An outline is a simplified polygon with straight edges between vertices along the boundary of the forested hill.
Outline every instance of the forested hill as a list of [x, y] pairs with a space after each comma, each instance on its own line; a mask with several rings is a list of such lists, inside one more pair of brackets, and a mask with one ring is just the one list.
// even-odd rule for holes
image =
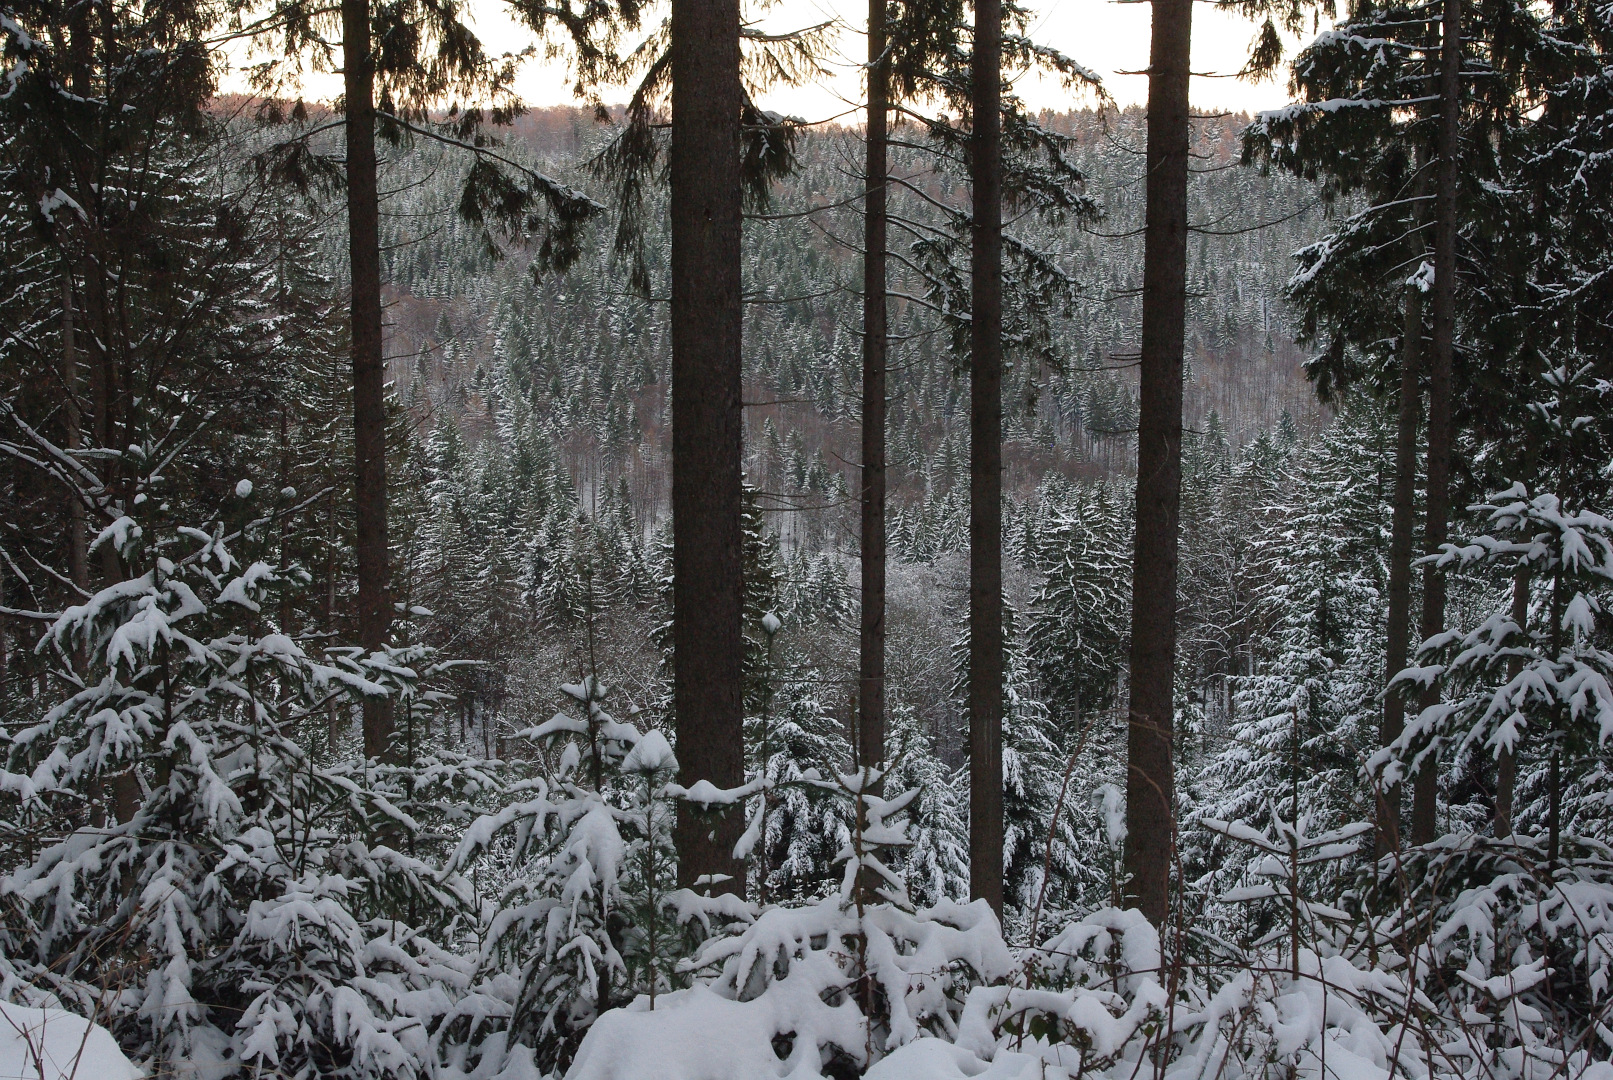
[[[457, 186], [439, 175], [460, 167], [451, 152], [423, 142], [400, 152], [391, 160], [383, 240], [390, 299], [391, 377], [425, 433], [449, 421], [472, 444], [501, 431], [516, 408], [552, 432], [586, 501], [625, 478], [636, 518], [648, 524], [664, 514], [667, 489], [669, 351], [663, 306], [633, 295], [601, 232], [598, 255], [566, 275], [535, 282], [523, 257], [492, 261], [474, 232], [451, 214]], [[860, 387], [860, 262], [855, 201], [860, 131], [829, 128], [799, 137], [800, 170], [775, 187], [772, 204], [747, 227], [746, 282], [753, 282], [745, 334], [748, 470], [753, 483], [777, 495], [784, 540], [816, 547], [846, 536], [835, 516], [808, 510], [843, 498], [856, 460]], [[1079, 298], [1054, 324], [1053, 363], [1018, 363], [1004, 386], [1009, 491], [1023, 499], [1051, 472], [1071, 478], [1124, 474], [1129, 469], [1141, 276], [1141, 113], [1131, 111], [1043, 114], [1042, 123], [1078, 138], [1077, 160], [1103, 216], [1095, 224], [1020, 222], [1020, 233], [1056, 256], [1080, 284]], [[1239, 134], [1249, 117], [1222, 114], [1198, 123], [1195, 236], [1192, 240], [1186, 421], [1192, 431], [1217, 430], [1235, 447], [1291, 418], [1303, 432], [1323, 418], [1304, 379], [1283, 294], [1296, 251], [1321, 234], [1325, 214], [1311, 185], [1238, 166]], [[897, 506], [915, 508], [953, 493], [967, 464], [966, 383], [952, 342], [909, 273], [892, 304], [896, 334], [891, 391], [892, 498]], [[575, 168], [596, 152], [608, 133], [584, 110], [548, 109], [520, 117], [510, 142], [544, 166], [598, 192], [603, 186]], [[914, 164], [907, 174], [925, 198], [959, 207], [967, 188], [953, 178]], [[922, 227], [892, 233], [898, 261]], [[915, 192], [904, 200], [915, 219], [936, 211]], [[664, 249], [664, 233], [651, 238], [652, 259]]]
[[[510, 5], [527, 23], [569, 19], [581, 69], [646, 65], [643, 105], [618, 125], [570, 108], [517, 114], [514, 58], [482, 54], [460, 2], [227, 5], [0, 2], [0, 1017], [18, 1017], [9, 1076], [57, 1080], [103, 1025], [131, 1060], [96, 1053], [108, 1070], [160, 1080], [1050, 1080], [1613, 1080], [1613, 516], [1613, 5], [1357, 1], [1289, 65], [1292, 105], [1260, 116], [1189, 116], [1191, 2], [1151, 4], [1150, 109], [1023, 116], [1008, 88], [1025, 61], [1081, 74], [1014, 31], [1040, 18], [1016, 2], [871, 4], [865, 128], [808, 128], [740, 105], [758, 64], [810, 63], [814, 42], [742, 36], [738, 0], [691, 0], [625, 57], [650, 9], [632, 0]], [[226, 41], [256, 60], [251, 85], [287, 97], [339, 65], [345, 92], [321, 111], [214, 94]], [[1276, 63], [1302, 6], [1234, 4], [1269, 17], [1250, 64]]]
[[[390, 374], [399, 411], [391, 451], [396, 589], [404, 603], [434, 612], [420, 630], [442, 653], [485, 662], [456, 678], [456, 702], [488, 745], [549, 698], [554, 671], [578, 671], [587, 647], [601, 649], [623, 694], [647, 709], [665, 692], [662, 576], [670, 478], [669, 351], [666, 306], [664, 206], [652, 196], [647, 244], [652, 298], [634, 292], [606, 227], [595, 230], [592, 252], [567, 274], [534, 275], [529, 250], [507, 249], [497, 258], [454, 211], [463, 157], [422, 140], [393, 151], [384, 163], [382, 234]], [[746, 225], [745, 417], [751, 623], [769, 608], [787, 616], [781, 665], [791, 700], [843, 725], [855, 658], [856, 477], [860, 407], [859, 130], [806, 130], [797, 141], [799, 166]], [[1010, 231], [1049, 254], [1080, 284], [1073, 303], [1055, 310], [1048, 350], [1010, 365], [1004, 387], [1009, 600], [1029, 615], [1067, 545], [1095, 540], [1079, 569], [1099, 590], [1085, 599], [1088, 660], [1103, 672], [1086, 687], [1093, 701], [1110, 702], [1121, 674], [1141, 275], [1143, 116], [1133, 111], [1043, 115], [1043, 123], [1078, 137], [1075, 155], [1102, 216], [1085, 224], [1021, 217]], [[1222, 534], [1191, 518], [1243, 513], [1221, 503], [1218, 484], [1258, 439], [1290, 450], [1327, 420], [1304, 376], [1284, 291], [1297, 251], [1325, 231], [1325, 210], [1310, 184], [1238, 164], [1243, 115], [1219, 115], [1198, 122], [1195, 233], [1191, 240], [1186, 421], [1190, 460], [1199, 463], [1183, 567], [1187, 680], [1216, 679], [1260, 628], [1246, 622], [1247, 583], [1227, 566]], [[957, 176], [898, 152], [892, 245], [890, 686], [893, 700], [912, 710], [948, 764], [962, 760], [958, 599], [964, 590], [968, 519], [968, 388], [966, 359], [911, 250], [968, 192]], [[582, 109], [529, 112], [515, 123], [508, 151], [607, 200], [609, 190], [586, 165], [613, 133]], [[337, 218], [323, 232], [330, 276], [339, 282], [346, 243]], [[1074, 513], [1094, 536], [1054, 538], [1051, 523]], [[1271, 492], [1246, 486], [1232, 500], [1241, 509]], [[575, 615], [591, 603], [590, 646]], [[1022, 677], [1040, 678], [1027, 657]]]

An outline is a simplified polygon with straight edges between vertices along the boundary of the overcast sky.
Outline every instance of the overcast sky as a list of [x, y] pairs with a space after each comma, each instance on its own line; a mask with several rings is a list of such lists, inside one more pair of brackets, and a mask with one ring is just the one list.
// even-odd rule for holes
[[[1147, 66], [1150, 4], [1136, 0], [1030, 0], [1037, 13], [1032, 37], [1065, 53], [1100, 74], [1113, 97], [1121, 104], [1141, 104], [1146, 96], [1146, 76], [1130, 74]], [[763, 97], [763, 106], [812, 120], [823, 120], [848, 113], [859, 96], [858, 60], [866, 51], [858, 29], [866, 17], [866, 0], [778, 0], [767, 13], [764, 25], [770, 30], [783, 30], [840, 18], [849, 27], [841, 36], [839, 55], [830, 60], [831, 75], [824, 85], [776, 89]], [[1248, 21], [1200, 1], [1194, 12], [1192, 101], [1197, 107], [1249, 111], [1273, 107], [1287, 100], [1282, 79], [1254, 84], [1232, 77], [1243, 64], [1255, 28]], [[506, 15], [507, 8], [498, 0], [469, 0], [475, 29], [491, 52], [517, 51], [533, 38]], [[528, 105], [543, 106], [573, 103], [563, 63], [530, 60], [518, 83]], [[1055, 83], [1021, 78], [1016, 89], [1032, 108], [1062, 109], [1090, 104], [1090, 97], [1073, 95]], [[339, 77], [328, 77], [306, 89], [310, 97], [326, 99], [339, 93]], [[626, 88], [604, 94], [607, 101], [625, 100]], [[237, 89], [234, 79], [225, 79], [225, 89]]]

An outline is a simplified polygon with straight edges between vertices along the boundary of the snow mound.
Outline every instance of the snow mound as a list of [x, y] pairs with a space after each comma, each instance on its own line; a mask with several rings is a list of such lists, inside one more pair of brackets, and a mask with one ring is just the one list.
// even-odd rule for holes
[[22, 1080], [140, 1080], [143, 1074], [129, 1061], [106, 1029], [76, 1014], [59, 1009], [22, 1007], [0, 1000], [0, 1077]]
[[921, 1038], [899, 1048], [873, 1066], [865, 1075], [864, 1080], [1045, 1080], [1066, 1074], [1048, 1068], [1040, 1057], [1004, 1050], [997, 1052], [990, 1062], [983, 1061], [972, 1052], [939, 1038]]
[[[659, 997], [654, 1011], [646, 1011], [643, 998], [632, 1007], [604, 1013], [590, 1028], [565, 1079], [571, 1080], [761, 1080], [789, 1077], [793, 1080], [820, 1080], [818, 1046], [799, 1039], [800, 1045], [773, 1042], [781, 1021], [774, 1000], [736, 1002], [699, 985]], [[848, 1029], [854, 1026], [854, 1018], [847, 1016]]]

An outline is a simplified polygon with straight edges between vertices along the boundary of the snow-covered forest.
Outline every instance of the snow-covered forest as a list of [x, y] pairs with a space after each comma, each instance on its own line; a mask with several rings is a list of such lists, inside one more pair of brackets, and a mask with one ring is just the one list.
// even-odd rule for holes
[[[543, 45], [531, 56], [476, 39], [454, 1], [0, 0], [0, 1012], [16, 1032], [2, 1071], [39, 1080], [264, 1076], [361, 1080], [1155, 1079], [1160, 1080], [1613, 1080], [1613, 96], [1613, 9], [1605, 4], [1360, 0], [1345, 11], [1252, 0], [1249, 75], [1286, 79], [1292, 104], [1257, 116], [1189, 111], [1188, 0], [1154, 0], [1149, 107], [1117, 107], [1067, 43], [1034, 40], [1038, 12], [993, 0], [870, 0], [863, 102], [829, 124], [758, 109], [753, 94], [825, 77], [826, 29], [760, 33], [733, 0], [508, 4]], [[519, 65], [567, 63], [580, 105], [525, 111], [512, 88]], [[1013, 93], [1030, 68], [1069, 86], [1068, 110], [1031, 112]], [[319, 71], [341, 72], [339, 100], [303, 100]], [[255, 93], [220, 92], [228, 64]]]

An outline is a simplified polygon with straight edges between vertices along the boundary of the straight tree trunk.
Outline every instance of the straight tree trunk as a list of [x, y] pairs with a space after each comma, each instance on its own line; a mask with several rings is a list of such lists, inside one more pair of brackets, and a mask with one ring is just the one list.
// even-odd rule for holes
[[[740, 18], [738, 0], [674, 0], [671, 15], [673, 106], [670, 161], [671, 232], [672, 430], [674, 710], [682, 785], [704, 779], [723, 789], [742, 784], [744, 763], [742, 672], [743, 652], [741, 309]], [[719, 889], [742, 893], [745, 867], [733, 855], [744, 824], [735, 807], [701, 814], [680, 803], [675, 835], [683, 883], [726, 875]]]
[[868, 99], [865, 138], [865, 230], [864, 247], [861, 544], [861, 593], [858, 750], [862, 766], [881, 765], [885, 756], [886, 429], [886, 392], [888, 337], [887, 271], [886, 267], [889, 67], [886, 58], [886, 0], [870, 0], [868, 18]]
[[972, 70], [972, 130], [970, 159], [972, 195], [970, 622], [969, 693], [970, 744], [970, 896], [986, 900], [1001, 916], [1004, 891], [1004, 815], [1002, 757], [1004, 674], [1002, 573], [1002, 423], [1001, 146], [1001, 0], [976, 0]]
[[[1563, 791], [1561, 761], [1563, 740], [1566, 736], [1565, 716], [1566, 706], [1559, 701], [1553, 705], [1548, 733], [1550, 748], [1547, 797], [1547, 873], [1554, 873], [1558, 865], [1561, 852], [1562, 801]], [[1552, 583], [1552, 598], [1550, 612], [1550, 654], [1553, 658], [1562, 656], [1563, 642], [1563, 615], [1567, 597], [1563, 567], [1558, 565]]]
[[[354, 486], [359, 645], [372, 652], [385, 645], [392, 615], [388, 591], [388, 561], [383, 332], [381, 297], [377, 165], [375, 142], [374, 61], [371, 53], [369, 0], [342, 0], [344, 67], [347, 200], [351, 286], [351, 350], [353, 381], [355, 467]], [[391, 754], [392, 718], [388, 702], [366, 702], [363, 711], [364, 756], [378, 760]]]
[[[79, 190], [95, 192], [84, 234], [84, 310], [75, 307], [72, 272], [64, 273], [63, 376], [66, 395], [67, 448], [83, 448], [84, 417], [78, 411], [75, 394], [83, 359], [87, 360], [91, 413], [88, 424], [95, 448], [118, 446], [116, 412], [118, 390], [117, 367], [108, 343], [115, 341], [106, 286], [111, 272], [100, 204], [104, 159], [86, 145], [87, 155], [80, 160]], [[95, 40], [90, 27], [91, 5], [78, 4], [69, 17], [71, 81], [76, 93], [89, 100], [95, 93], [93, 71]], [[133, 819], [143, 797], [134, 767], [113, 775], [102, 787], [102, 805], [92, 810], [92, 819], [104, 824], [108, 813], [119, 824]], [[75, 585], [87, 591], [91, 588], [85, 508], [75, 491], [69, 509], [70, 572]], [[93, 493], [99, 507], [106, 507], [118, 496], [119, 464], [114, 457], [98, 463], [105, 490]], [[111, 586], [124, 578], [121, 554], [110, 542], [99, 547], [102, 585]], [[107, 58], [115, 52], [109, 7], [102, 12], [102, 42]], [[80, 673], [87, 671], [87, 658], [82, 647], [73, 651], [73, 663]], [[86, 330], [80, 342], [78, 315], [83, 314]]]
[[[118, 431], [119, 383], [115, 358], [108, 344], [116, 341], [106, 285], [107, 276], [111, 273], [103, 235], [97, 223], [102, 220], [97, 206], [86, 234], [87, 253], [84, 276], [85, 325], [81, 353], [87, 361], [91, 406], [90, 429], [95, 448], [109, 448], [123, 444]], [[104, 488], [94, 494], [99, 508], [105, 509], [117, 500], [120, 487], [120, 460], [109, 456], [98, 463], [98, 471]], [[101, 576], [105, 584], [110, 585], [124, 579], [122, 555], [113, 544], [107, 543], [98, 547]]]
[[1157, 927], [1168, 917], [1170, 869], [1174, 844], [1173, 702], [1181, 464], [1182, 388], [1185, 331], [1191, 0], [1154, 0], [1149, 75], [1144, 269], [1128, 737], [1126, 896]]
[[[1501, 839], [1512, 835], [1516, 768], [1515, 754], [1512, 750], [1502, 749], [1497, 756], [1497, 777], [1493, 829], [1494, 836]], [[1530, 581], [1530, 573], [1526, 567], [1520, 566], [1514, 571], [1511, 618], [1518, 627], [1527, 633]], [[1522, 672], [1522, 657], [1515, 657], [1508, 661], [1508, 679], [1515, 679]]]
[[[1447, 539], [1453, 434], [1452, 417], [1452, 377], [1455, 325], [1455, 293], [1460, 116], [1461, 0], [1445, 0], [1441, 49], [1439, 157], [1435, 196], [1435, 279], [1433, 289], [1432, 345], [1430, 362], [1425, 552], [1434, 554]], [[1430, 758], [1414, 779], [1412, 842], [1420, 845], [1433, 841], [1437, 830], [1438, 761]], [[1424, 571], [1424, 591], [1421, 630], [1424, 641], [1444, 631], [1446, 590], [1443, 575], [1428, 566]], [[1437, 687], [1424, 692], [1420, 704], [1425, 709], [1439, 702]]]
[[[1420, 417], [1420, 373], [1423, 327], [1423, 291], [1416, 285], [1406, 288], [1405, 300], [1389, 562], [1386, 666], [1385, 685], [1405, 668], [1409, 653], [1412, 565], [1415, 525], [1415, 487], [1417, 430]], [[1396, 784], [1378, 793], [1376, 850], [1379, 858], [1399, 846], [1401, 787]], [[1405, 702], [1397, 693], [1385, 694], [1379, 745], [1389, 746], [1403, 734]]]
[[[112, 364], [104, 344], [109, 341], [104, 282], [106, 263], [99, 225], [101, 207], [96, 203], [84, 234], [83, 272], [84, 282], [84, 318], [88, 333], [78, 342], [79, 310], [75, 309], [73, 272], [64, 271], [64, 376], [76, 388], [83, 361], [87, 359], [90, 405], [89, 429], [96, 448], [111, 446], [115, 381], [111, 376]], [[95, 41], [90, 24], [91, 4], [72, 4], [68, 15], [70, 80], [75, 93], [89, 101], [95, 94], [93, 73]], [[88, 553], [79, 545], [88, 545], [83, 505], [70, 510], [75, 535], [70, 538], [70, 569], [75, 585], [88, 589], [89, 578]], [[93, 150], [81, 142], [86, 153], [79, 161], [79, 189], [100, 191], [99, 163]], [[83, 447], [84, 417], [79, 413], [72, 388], [68, 389], [69, 450]], [[110, 543], [100, 546], [101, 569], [108, 585], [122, 577], [118, 553]], [[96, 466], [108, 488], [94, 495], [104, 505], [115, 489], [116, 460], [107, 459]], [[105, 44], [108, 56], [113, 48], [110, 41]]]
[[[63, 312], [62, 339], [63, 350], [61, 379], [63, 384], [64, 424], [64, 445], [69, 454], [75, 453], [82, 448], [82, 421], [78, 403], [79, 363], [76, 344], [75, 307], [71, 274], [64, 272], [62, 282]], [[74, 585], [87, 593], [89, 582], [86, 531], [85, 506], [75, 483], [67, 501], [69, 574]]]

